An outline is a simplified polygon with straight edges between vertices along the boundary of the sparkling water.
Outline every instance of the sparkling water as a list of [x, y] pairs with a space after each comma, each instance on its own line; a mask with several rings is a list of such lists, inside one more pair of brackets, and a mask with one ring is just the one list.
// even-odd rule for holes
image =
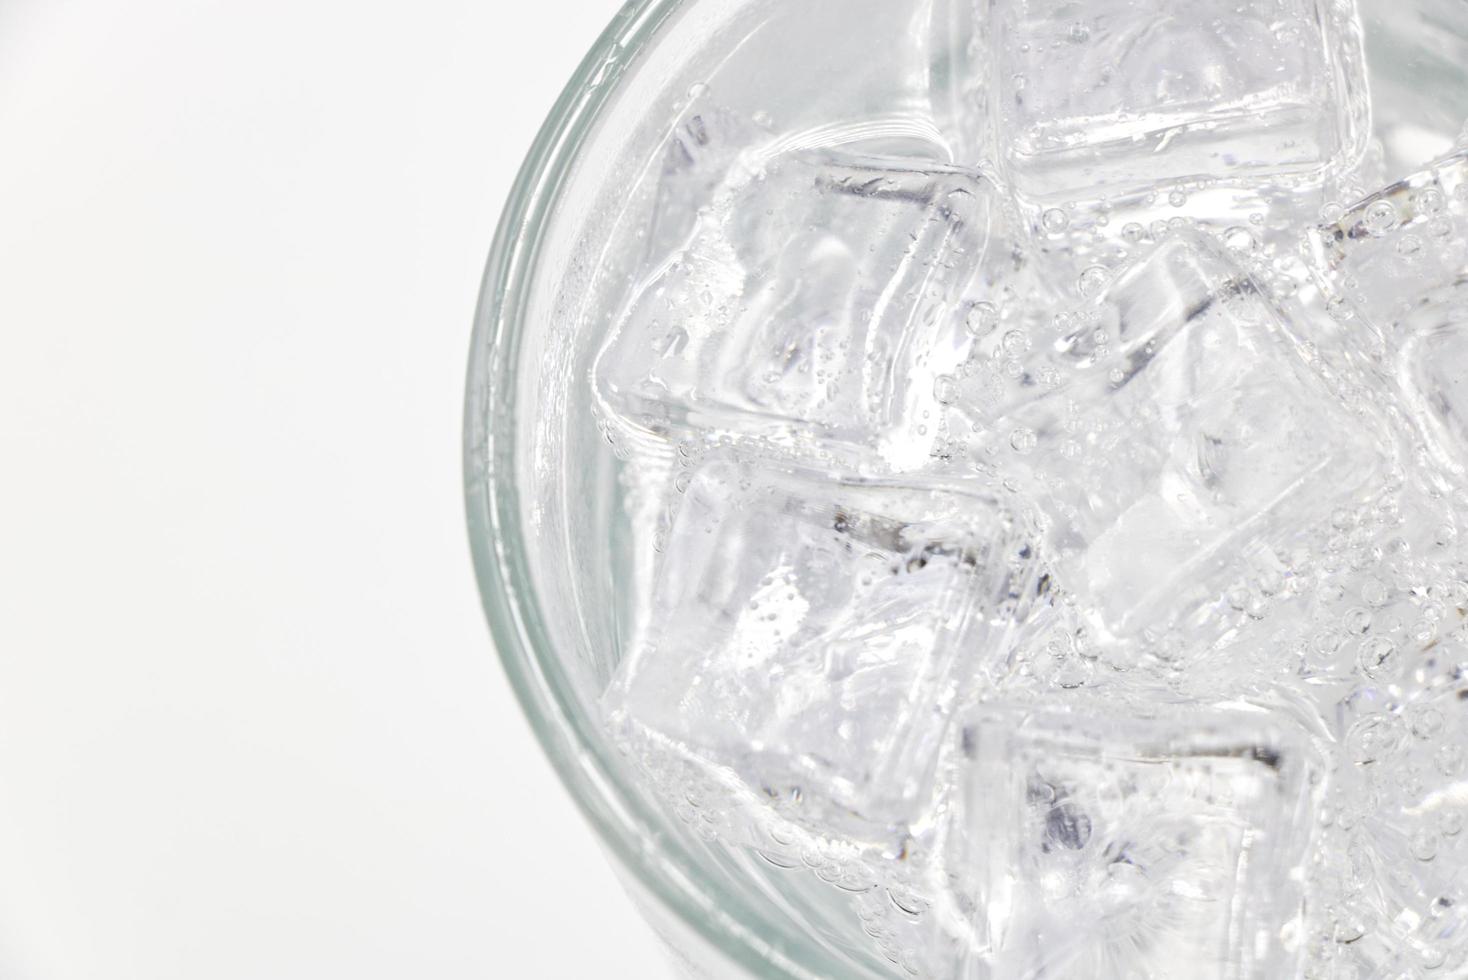
[[[1410, 173], [1389, 173], [1373, 131], [1362, 25], [1349, 0], [929, 2], [886, 41], [918, 65], [897, 87], [923, 125], [846, 114], [791, 130], [765, 112], [723, 102], [717, 79], [695, 87], [649, 172], [653, 202], [634, 273], [589, 374], [600, 425], [619, 448], [638, 569], [623, 656], [602, 701], [607, 725], [671, 808], [703, 835], [793, 875], [816, 874], [851, 934], [819, 937], [842, 956], [867, 943], [895, 975], [961, 980], [1394, 980], [1468, 977], [1468, 574], [1458, 529], [1468, 514], [1468, 154], [1456, 149]], [[870, 99], [876, 75], [863, 63], [853, 106]]]

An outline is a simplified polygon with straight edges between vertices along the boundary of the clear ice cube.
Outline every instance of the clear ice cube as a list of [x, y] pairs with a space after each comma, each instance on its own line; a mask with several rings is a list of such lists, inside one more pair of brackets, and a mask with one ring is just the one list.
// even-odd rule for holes
[[785, 816], [823, 833], [840, 830], [881, 845], [901, 838], [924, 805], [952, 703], [965, 682], [991, 658], [1002, 658], [1008, 620], [1033, 584], [1025, 536], [991, 499], [968, 492], [897, 482], [844, 480], [763, 463], [717, 459], [705, 464], [688, 486], [668, 539], [654, 598], [652, 625], [633, 645], [605, 698], [612, 713], [686, 753], [732, 771], [759, 796], [778, 802]]
[[1304, 530], [1354, 498], [1382, 470], [1385, 460], [1373, 430], [1320, 381], [1258, 285], [1203, 235], [1187, 234], [1170, 239], [1118, 278], [1097, 299], [1082, 337], [1090, 352], [1060, 385], [1036, 389], [1033, 396], [998, 419], [986, 418], [978, 449], [980, 465], [993, 464], [1034, 492], [1050, 523], [1049, 551], [1061, 584], [1082, 598], [1101, 639], [1119, 639], [1186, 624], [1219, 597], [1230, 568], [1242, 554], [1277, 562], [1287, 557]]
[[[1319, 181], [1360, 157], [1369, 129], [1363, 54], [1354, 3], [1331, 0], [1195, 0], [1157, 3], [1134, 0], [991, 0], [994, 42], [994, 98], [1002, 170], [1022, 198], [1041, 207], [1059, 209], [1074, 201], [1124, 203], [1195, 190]], [[1200, 202], [1204, 210], [1224, 206], [1243, 212], [1251, 202], [1236, 197]]]
[[644, 234], [646, 263], [658, 264], [686, 245], [694, 231], [701, 209], [712, 200], [745, 151], [762, 137], [767, 138], [752, 122], [716, 102], [706, 90], [690, 101], [668, 138], [656, 176], [653, 203]]
[[607, 414], [654, 433], [716, 432], [786, 447], [799, 446], [851, 460], [878, 452], [889, 467], [908, 470], [928, 460], [946, 379], [965, 358], [973, 339], [962, 318], [950, 313], [973, 279], [999, 279], [1013, 262], [1012, 248], [999, 232], [1000, 214], [992, 184], [955, 168], [852, 156], [833, 151], [795, 151], [760, 160], [748, 154], [703, 206], [686, 246], [663, 259], [636, 292], [594, 365], [595, 386]]
[[1385, 351], [1404, 402], [1438, 465], [1460, 477], [1468, 468], [1468, 153], [1459, 152], [1430, 163], [1426, 168], [1357, 202], [1337, 222], [1314, 229], [1311, 237], [1333, 315], [1355, 331], [1367, 349]]
[[974, 891], [976, 976], [1020, 980], [1130, 980], [1139, 976], [1196, 980], [1273, 980], [1291, 976], [1301, 945], [1303, 877], [1314, 825], [1313, 792], [1321, 770], [1308, 740], [1290, 718], [1256, 707], [1094, 705], [1070, 712], [1051, 703], [1044, 707], [996, 706], [964, 735], [969, 757], [955, 846], [954, 878]]

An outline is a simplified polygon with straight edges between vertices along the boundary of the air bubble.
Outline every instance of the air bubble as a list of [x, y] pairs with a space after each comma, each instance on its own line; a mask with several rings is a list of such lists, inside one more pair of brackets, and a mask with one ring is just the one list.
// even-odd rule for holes
[[999, 320], [999, 311], [995, 305], [986, 301], [981, 301], [973, 305], [966, 316], [965, 323], [968, 330], [974, 337], [983, 337], [990, 333], [995, 327]]
[[1375, 637], [1363, 643], [1358, 659], [1358, 667], [1369, 677], [1375, 679], [1383, 678], [1394, 672], [1396, 665], [1396, 645], [1385, 637]]
[[1442, 211], [1446, 205], [1445, 196], [1440, 189], [1433, 187], [1428, 187], [1419, 192], [1416, 197], [1416, 206], [1418, 211], [1423, 214], [1435, 214]]
[[1015, 429], [1011, 434], [1009, 441], [1011, 447], [1017, 454], [1026, 455], [1034, 451], [1038, 443], [1037, 434], [1031, 429], [1023, 427]]
[[1048, 232], [1055, 234], [1062, 232], [1069, 226], [1069, 216], [1066, 211], [1058, 208], [1053, 208], [1045, 211], [1041, 219], [1043, 228]]
[[1240, 226], [1233, 226], [1223, 233], [1223, 241], [1226, 247], [1236, 252], [1245, 253], [1254, 251], [1257, 246], [1256, 238], [1247, 228]]
[[1327, 630], [1316, 634], [1311, 640], [1311, 648], [1319, 657], [1329, 658], [1339, 651], [1343, 639], [1339, 633]]
[[1368, 231], [1376, 235], [1383, 235], [1391, 231], [1396, 225], [1398, 221], [1398, 215], [1395, 207], [1390, 201], [1382, 199], [1375, 202], [1368, 206], [1363, 218], [1363, 223]]
[[934, 385], [934, 398], [940, 405], [951, 405], [958, 400], [958, 381], [950, 375], [940, 375], [935, 378]]
[[1354, 311], [1349, 302], [1343, 298], [1337, 297], [1328, 301], [1326, 308], [1329, 316], [1337, 322], [1345, 323], [1354, 317]]
[[1370, 612], [1365, 609], [1358, 607], [1348, 611], [1343, 618], [1342, 625], [1346, 632], [1352, 634], [1363, 634], [1370, 628], [1372, 619]]
[[1188, 197], [1186, 193], [1179, 189], [1173, 189], [1168, 196], [1168, 203], [1173, 207], [1178, 208], [1182, 207], [1187, 203]]
[[1424, 793], [1424, 786], [1421, 773], [1413, 766], [1398, 770], [1395, 774], [1397, 787], [1404, 799], [1417, 799]]
[[1110, 280], [1110, 273], [1106, 268], [1099, 266], [1091, 266], [1083, 271], [1078, 278], [1077, 287], [1082, 297], [1088, 298], [1093, 297], [1103, 290]]
[[1359, 765], [1367, 765], [1381, 761], [1393, 753], [1400, 743], [1400, 733], [1394, 718], [1384, 715], [1373, 715], [1362, 720], [1350, 731], [1349, 738], [1352, 759]]
[[1429, 862], [1436, 857], [1438, 849], [1438, 836], [1431, 831], [1423, 829], [1415, 832], [1411, 837], [1409, 843], [1409, 848], [1414, 858], [1423, 862]]
[[1411, 715], [1411, 728], [1414, 735], [1425, 740], [1433, 738], [1441, 731], [1444, 721], [1442, 714], [1438, 709], [1428, 706], [1417, 708]]
[[1371, 578], [1363, 582], [1360, 589], [1360, 594], [1363, 600], [1369, 605], [1379, 607], [1386, 603], [1390, 594], [1388, 586], [1380, 578]]

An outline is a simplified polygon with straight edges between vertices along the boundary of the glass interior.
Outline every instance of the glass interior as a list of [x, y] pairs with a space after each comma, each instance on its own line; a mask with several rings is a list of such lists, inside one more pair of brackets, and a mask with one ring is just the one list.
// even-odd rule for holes
[[[639, 240], [653, 207], [658, 166], [685, 105], [710, 90], [735, 113], [766, 113], [780, 130], [829, 141], [921, 141], [962, 165], [969, 139], [928, 94], [939, 87], [962, 99], [974, 52], [935, 56], [909, 5], [882, 0], [667, 0], [629, 4], [593, 51], [547, 124], [509, 206], [485, 284], [471, 364], [466, 436], [466, 477], [477, 564], [498, 647], [547, 749], [612, 850], [649, 893], [756, 976], [902, 977], [863, 935], [849, 902], [808, 872], [785, 870], [708, 842], [642, 791], [628, 762], [603, 740], [597, 701], [617, 666], [646, 577], [618, 477], [623, 462], [597, 427], [591, 408], [590, 363], [645, 251]], [[1468, 115], [1468, 0], [1362, 0], [1375, 129], [1392, 178], [1403, 176], [1453, 146]], [[962, 23], [988, 0], [926, 0], [930, 22]]]

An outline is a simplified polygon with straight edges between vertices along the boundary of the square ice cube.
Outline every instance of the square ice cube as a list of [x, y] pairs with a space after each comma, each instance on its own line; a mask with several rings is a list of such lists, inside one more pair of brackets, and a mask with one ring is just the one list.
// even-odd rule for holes
[[1315, 374], [1260, 288], [1204, 235], [1174, 236], [1115, 280], [1091, 309], [1095, 363], [1010, 412], [981, 435], [981, 458], [999, 457], [999, 465], [1028, 481], [1050, 521], [1049, 549], [1061, 584], [1081, 596], [1103, 641], [1180, 624], [1218, 598], [1229, 570], [1243, 553], [1288, 555], [1307, 528], [1353, 497], [1380, 471], [1384, 460], [1374, 434]]
[[1369, 128], [1364, 62], [1354, 3], [1325, 0], [1167, 0], [1151, 3], [1116, 0], [992, 0], [996, 123], [1005, 173], [1023, 197], [1059, 204], [1072, 199], [1091, 200], [1179, 183], [1316, 180], [1360, 154]]
[[733, 771], [758, 795], [776, 799], [789, 816], [827, 834], [841, 830], [879, 842], [898, 839], [923, 806], [950, 709], [965, 679], [981, 671], [985, 658], [1002, 658], [1006, 621], [1032, 586], [1024, 536], [993, 500], [967, 492], [894, 482], [845, 480], [758, 463], [715, 459], [692, 479], [672, 528], [654, 595], [652, 625], [636, 642], [605, 697], [610, 711], [688, 754]]
[[1434, 459], [1447, 471], [1461, 475], [1468, 466], [1468, 300], [1468, 152], [1450, 155], [1354, 204], [1337, 222], [1314, 229], [1311, 240], [1331, 312], [1369, 350], [1385, 349], [1404, 400]]
[[975, 275], [998, 277], [1013, 261], [1012, 250], [999, 233], [1000, 214], [992, 184], [955, 168], [852, 156], [833, 151], [781, 152], [763, 161], [746, 157], [703, 206], [686, 247], [663, 260], [637, 289], [594, 365], [595, 387], [608, 414], [645, 431], [705, 430], [787, 446], [810, 445], [858, 459], [875, 448], [894, 468], [909, 468], [928, 460], [942, 408], [942, 382], [966, 357], [972, 338], [961, 319], [948, 314]]
[[990, 977], [1012, 980], [1128, 980], [1137, 976], [1197, 980], [1271, 980], [1292, 975], [1300, 945], [1304, 870], [1314, 823], [1314, 785], [1321, 769], [1304, 734], [1290, 719], [1256, 707], [1153, 706], [1149, 717], [1117, 704], [1073, 711], [998, 705], [964, 735], [968, 754], [959, 827], [954, 842], [957, 879], [973, 889], [976, 945]]

